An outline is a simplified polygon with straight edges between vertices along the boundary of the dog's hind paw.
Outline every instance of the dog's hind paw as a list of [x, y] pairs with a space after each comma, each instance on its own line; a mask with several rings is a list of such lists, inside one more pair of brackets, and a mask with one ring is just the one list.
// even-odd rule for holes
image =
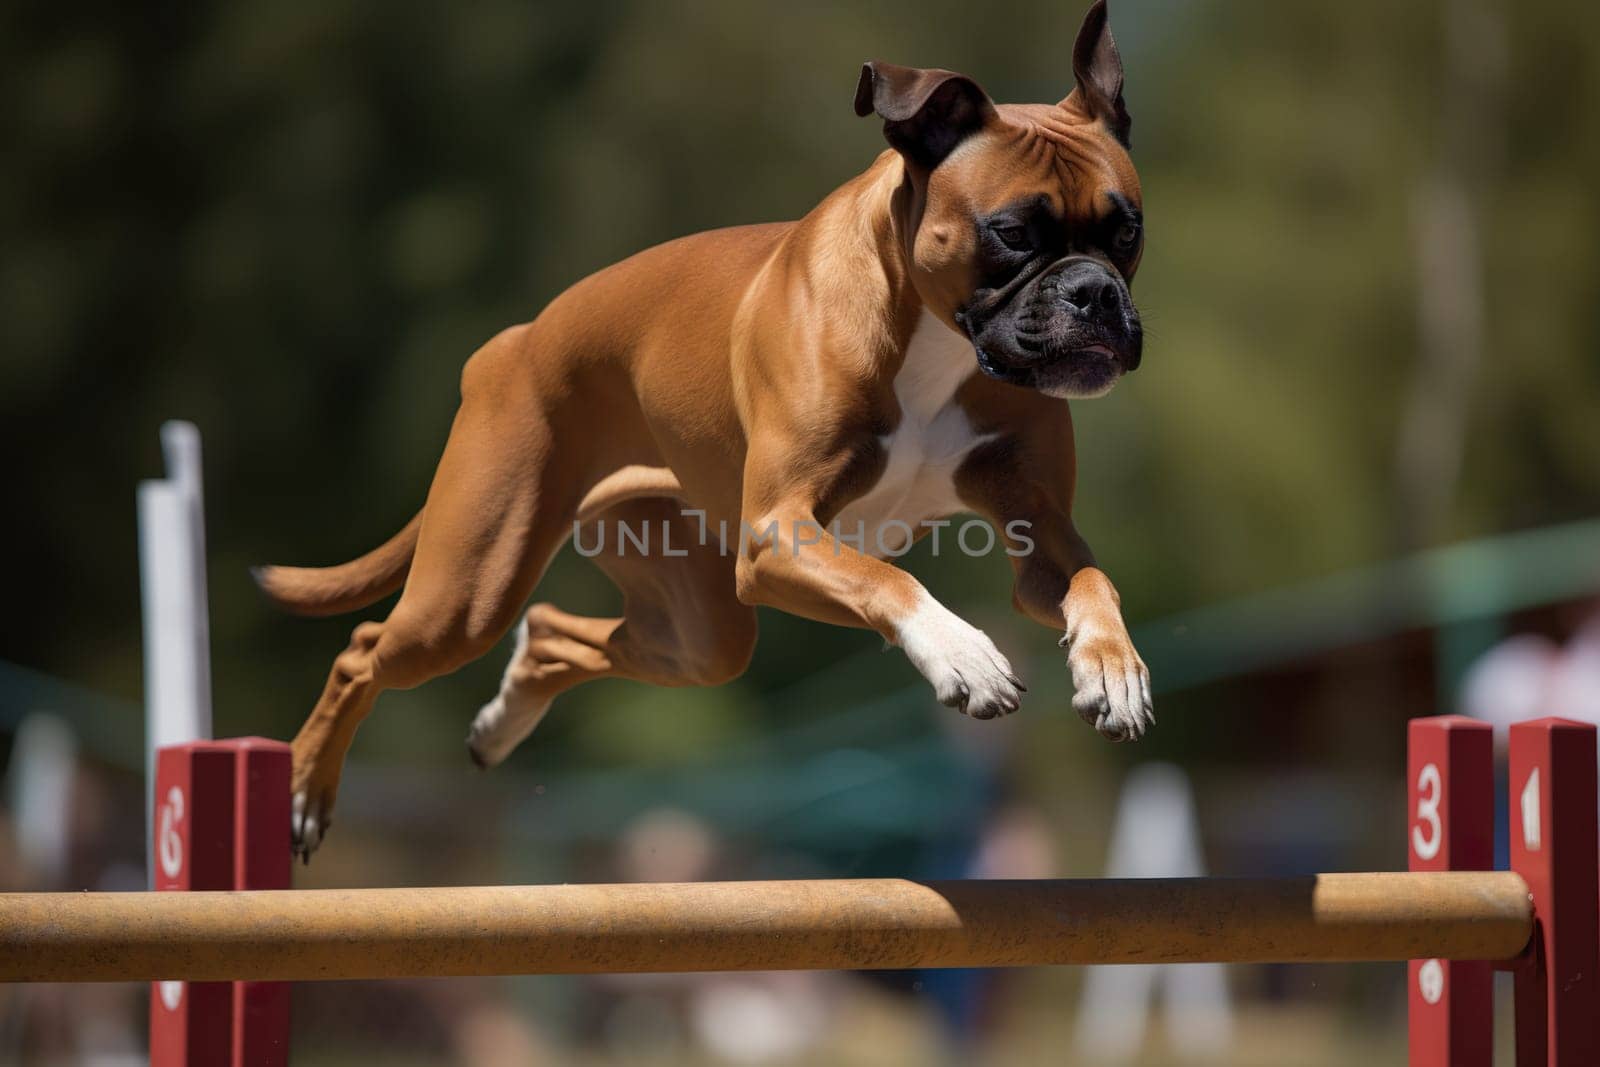
[[529, 736], [549, 707], [550, 700], [534, 700], [523, 694], [513, 692], [511, 700], [502, 692], [482, 708], [475, 717], [466, 740], [468, 756], [478, 768], [486, 770], [503, 762], [519, 744]]
[[293, 855], [308, 865], [311, 854], [319, 847], [332, 825], [331, 810], [331, 800], [319, 792], [314, 799], [305, 789], [293, 793], [291, 815], [291, 847]]

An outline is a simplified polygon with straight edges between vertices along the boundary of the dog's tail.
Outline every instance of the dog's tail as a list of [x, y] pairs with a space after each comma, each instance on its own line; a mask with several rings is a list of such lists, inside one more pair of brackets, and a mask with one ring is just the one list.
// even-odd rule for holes
[[318, 568], [263, 566], [250, 568], [252, 576], [269, 601], [281, 609], [296, 615], [319, 617], [341, 614], [365, 607], [400, 588], [405, 581], [415, 551], [422, 516], [420, 512], [403, 529], [378, 548], [350, 562], [337, 566]]

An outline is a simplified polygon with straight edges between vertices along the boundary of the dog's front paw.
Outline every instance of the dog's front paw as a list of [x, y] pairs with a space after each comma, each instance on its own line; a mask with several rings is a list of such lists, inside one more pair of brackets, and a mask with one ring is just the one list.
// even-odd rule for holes
[[1103, 736], [1112, 741], [1139, 740], [1154, 722], [1149, 673], [1129, 640], [1121, 638], [1080, 638], [1075, 641], [1062, 640], [1070, 645], [1068, 662], [1076, 692], [1072, 702], [1077, 713]]
[[1017, 710], [1023, 686], [1006, 660], [986, 634], [959, 618], [929, 597], [900, 627], [899, 642], [911, 662], [932, 684], [938, 701], [976, 719], [993, 719]]

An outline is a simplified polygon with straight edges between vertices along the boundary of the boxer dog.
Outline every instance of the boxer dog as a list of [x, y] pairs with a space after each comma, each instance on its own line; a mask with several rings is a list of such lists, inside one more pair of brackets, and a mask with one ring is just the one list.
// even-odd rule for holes
[[[345, 752], [381, 690], [415, 686], [481, 657], [521, 618], [500, 691], [473, 721], [467, 748], [481, 767], [499, 763], [528, 735], [560, 693], [595, 678], [622, 677], [667, 686], [713, 686], [740, 676], [752, 655], [760, 604], [836, 625], [869, 628], [903, 651], [944, 703], [980, 720], [1016, 711], [1024, 687], [994, 643], [888, 560], [931, 520], [973, 511], [1003, 531], [1014, 568], [1015, 608], [1063, 635], [1077, 712], [1109, 740], [1139, 739], [1153, 719], [1147, 670], [1128, 637], [1116, 591], [1071, 521], [1076, 461], [1068, 398], [1098, 397], [1141, 361], [1142, 329], [1129, 289], [1143, 250], [1140, 185], [1131, 161], [1121, 62], [1101, 1], [1090, 8], [1073, 48], [1074, 89], [1056, 105], [998, 105], [967, 75], [867, 62], [856, 89], [855, 112], [880, 117], [889, 149], [797, 222], [745, 226], [693, 235], [647, 250], [574, 284], [530, 322], [500, 332], [464, 364], [460, 405], [423, 509], [397, 536], [359, 560], [327, 569], [262, 567], [255, 576], [270, 600], [295, 613], [322, 615], [357, 610], [404, 586], [385, 622], [362, 622], [336, 661], [316, 706], [293, 742], [293, 849], [306, 859], [327, 833]], [[600, 540], [596, 562], [625, 594], [621, 618], [582, 618], [545, 602], [523, 608], [558, 548]], [[640, 551], [638, 530], [659, 532], [655, 552]]]

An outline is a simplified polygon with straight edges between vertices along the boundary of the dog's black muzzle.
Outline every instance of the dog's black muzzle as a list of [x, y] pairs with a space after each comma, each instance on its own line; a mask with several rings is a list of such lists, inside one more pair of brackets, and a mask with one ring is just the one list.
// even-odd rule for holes
[[[980, 368], [990, 377], [1024, 386], [1037, 386], [1043, 378], [1058, 378], [1065, 369], [1087, 389], [1095, 378], [1110, 381], [1138, 367], [1142, 358], [1142, 327], [1128, 288], [1121, 275], [1101, 259], [1075, 254], [1021, 275], [1001, 288], [978, 291], [956, 318], [975, 346]], [[1062, 362], [1072, 365], [1048, 374], [1043, 372]]]

